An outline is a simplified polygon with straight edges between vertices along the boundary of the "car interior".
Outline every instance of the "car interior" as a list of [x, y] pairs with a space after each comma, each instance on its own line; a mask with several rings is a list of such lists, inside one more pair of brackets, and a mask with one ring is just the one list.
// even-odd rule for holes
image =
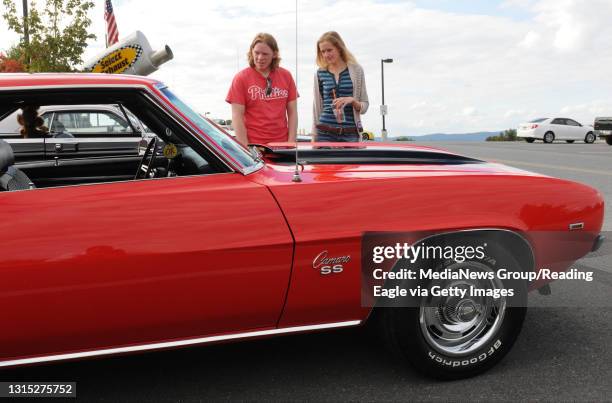
[[[111, 89], [47, 90], [0, 92], [0, 120], [19, 109], [22, 123], [22, 137], [36, 136], [48, 129], [39, 124], [41, 119], [34, 113], [40, 106], [53, 105], [111, 104], [120, 106], [140, 120], [149, 130], [142, 134], [138, 155], [112, 155], [79, 157], [78, 152], [59, 156], [48, 155], [44, 158], [34, 161], [15, 162], [14, 152], [6, 141], [0, 140], [0, 179], [0, 191], [18, 190], [84, 184], [210, 174], [228, 172], [229, 168], [196, 137], [179, 117], [171, 115], [158, 105], [158, 101], [141, 89]], [[77, 152], [79, 144], [75, 139], [68, 139]]]
[[5, 141], [0, 139], [0, 190], [5, 191], [32, 189], [35, 186], [29, 177], [14, 165], [14, 155], [11, 146]]

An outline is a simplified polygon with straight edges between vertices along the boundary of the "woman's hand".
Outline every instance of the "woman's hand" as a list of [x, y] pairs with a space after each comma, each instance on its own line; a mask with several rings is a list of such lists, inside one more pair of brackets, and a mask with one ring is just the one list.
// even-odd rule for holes
[[351, 97], [341, 97], [334, 99], [332, 102], [332, 106], [337, 109], [341, 109], [350, 104], [354, 106], [356, 102], [355, 98]]

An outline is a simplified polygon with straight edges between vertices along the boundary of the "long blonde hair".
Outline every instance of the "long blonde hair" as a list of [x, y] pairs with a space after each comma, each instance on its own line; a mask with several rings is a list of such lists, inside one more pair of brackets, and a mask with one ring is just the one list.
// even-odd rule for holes
[[328, 67], [322, 54], [321, 53], [319, 46], [322, 42], [328, 42], [334, 46], [338, 50], [343, 61], [347, 64], [357, 64], [356, 60], [352, 53], [348, 50], [344, 42], [339, 34], [335, 31], [330, 31], [324, 33], [317, 42], [316, 47], [317, 55], [316, 62], [319, 67], [324, 68]]
[[255, 67], [254, 59], [252, 52], [254, 47], [259, 43], [263, 43], [270, 47], [274, 54], [274, 56], [270, 66], [271, 71], [275, 69], [279, 66], [281, 60], [278, 45], [275, 39], [271, 34], [265, 33], [258, 33], [253, 40], [250, 46], [247, 56], [249, 65], [253, 68]]

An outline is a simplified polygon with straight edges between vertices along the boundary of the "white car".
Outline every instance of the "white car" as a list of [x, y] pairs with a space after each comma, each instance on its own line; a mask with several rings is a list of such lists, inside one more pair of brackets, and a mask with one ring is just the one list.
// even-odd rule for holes
[[577, 140], [582, 141], [589, 144], [595, 142], [596, 137], [592, 126], [584, 126], [575, 120], [567, 118], [539, 118], [526, 123], [520, 124], [517, 133], [517, 137], [525, 138], [526, 142], [533, 143], [536, 139], [541, 140], [545, 143], [551, 143], [555, 140], [563, 140], [568, 143], [572, 143]]

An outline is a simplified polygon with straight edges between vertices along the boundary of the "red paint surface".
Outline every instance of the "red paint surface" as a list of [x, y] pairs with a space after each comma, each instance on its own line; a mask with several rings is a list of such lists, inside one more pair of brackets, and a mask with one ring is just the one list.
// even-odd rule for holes
[[[567, 232], [568, 224], [581, 221], [591, 238], [600, 231], [603, 218], [603, 200], [595, 190], [583, 185], [489, 163], [448, 166], [408, 165], [318, 165], [304, 167], [301, 184], [291, 182], [294, 166], [269, 164], [247, 177], [239, 173], [123, 182], [0, 193], [0, 230], [3, 235], [3, 251], [0, 255], [0, 304], [4, 324], [0, 337], [0, 360], [270, 328], [362, 319], [369, 313], [360, 303], [360, 240], [365, 231], [445, 231], [478, 228], [503, 228], [526, 234], [547, 231]], [[144, 85], [152, 91], [155, 81], [140, 77], [96, 75], [0, 75], [0, 87], [95, 85]], [[590, 239], [575, 243], [571, 251], [547, 239], [532, 238], [538, 266], [588, 253]], [[351, 256], [342, 273], [323, 277], [313, 266], [313, 260], [324, 250], [331, 256]], [[194, 134], [209, 139], [193, 125]]]
[[0, 232], [5, 234], [0, 262], [0, 304], [5, 325], [0, 335], [0, 358], [139, 343], [276, 326], [284, 301], [292, 260], [292, 239], [282, 215], [268, 190], [247, 180], [240, 174], [221, 174], [210, 176], [151, 180], [0, 193], [0, 206], [3, 216], [12, 218], [0, 220]]

